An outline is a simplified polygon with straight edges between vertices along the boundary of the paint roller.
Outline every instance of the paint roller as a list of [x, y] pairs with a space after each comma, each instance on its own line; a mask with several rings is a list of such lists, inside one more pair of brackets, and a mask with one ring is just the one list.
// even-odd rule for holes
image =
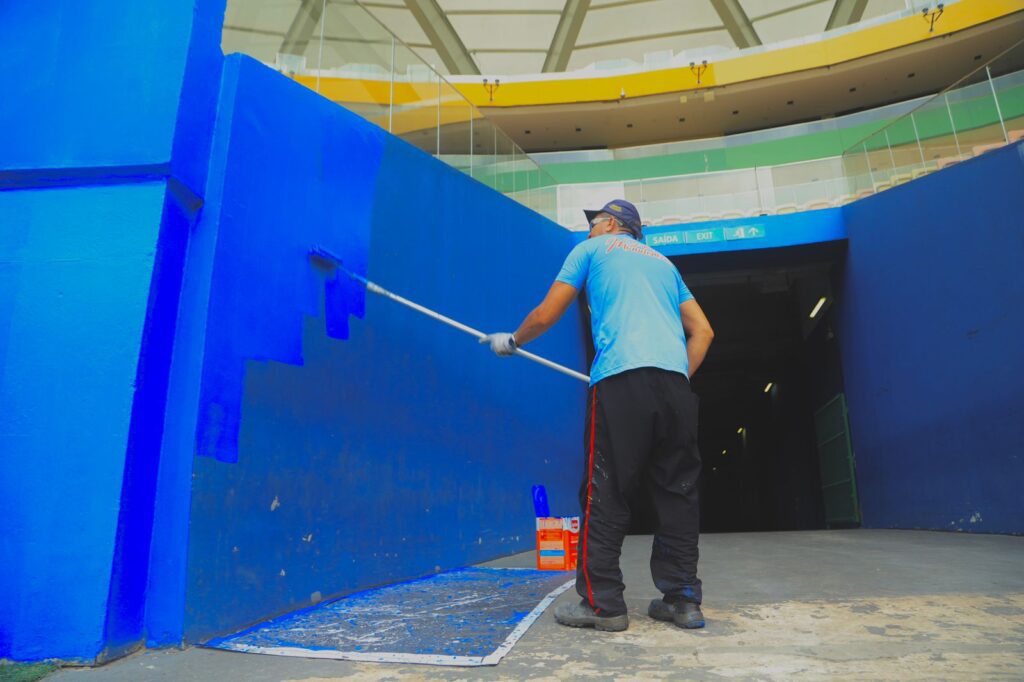
[[[314, 246], [310, 251], [310, 255], [328, 263], [352, 279], [364, 285], [367, 291], [382, 296], [473, 336], [479, 340], [486, 335], [480, 331], [398, 295], [359, 275], [350, 271], [344, 267], [340, 258], [321, 246]], [[517, 348], [515, 354], [554, 370], [585, 382], [589, 384], [590, 378], [586, 375], [534, 354]]]

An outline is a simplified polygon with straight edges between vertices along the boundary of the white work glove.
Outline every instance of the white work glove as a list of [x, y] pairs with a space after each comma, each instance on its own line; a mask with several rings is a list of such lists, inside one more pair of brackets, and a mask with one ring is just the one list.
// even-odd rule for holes
[[479, 341], [480, 344], [489, 344], [492, 351], [499, 356], [510, 356], [515, 354], [517, 346], [514, 336], [510, 333], [493, 333], [484, 336]]

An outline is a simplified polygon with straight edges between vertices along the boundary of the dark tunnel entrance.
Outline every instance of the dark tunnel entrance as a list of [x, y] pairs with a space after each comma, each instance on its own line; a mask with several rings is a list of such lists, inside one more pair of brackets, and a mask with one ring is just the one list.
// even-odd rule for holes
[[[715, 329], [716, 338], [704, 363], [692, 380], [700, 401], [699, 445], [704, 466], [700, 484], [702, 532], [805, 530], [827, 527], [818, 438], [815, 426], [816, 413], [844, 391], [841, 362], [832, 316], [838, 274], [845, 256], [845, 243], [834, 242], [797, 247], [680, 257], [673, 259]], [[632, 517], [631, 533], [653, 533], [657, 517], [646, 495], [638, 490], [631, 501]]]

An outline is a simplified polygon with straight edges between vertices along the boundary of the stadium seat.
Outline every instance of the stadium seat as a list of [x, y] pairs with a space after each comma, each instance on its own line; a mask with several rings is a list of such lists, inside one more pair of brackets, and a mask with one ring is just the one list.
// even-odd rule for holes
[[972, 151], [975, 156], [979, 156], [985, 153], [999, 148], [1005, 145], [1003, 142], [998, 142], [982, 145], [977, 145], [972, 147]]
[[721, 216], [722, 219], [736, 219], [748, 217], [750, 216], [750, 213], [746, 211], [736, 210], [730, 210], [722, 213]]
[[936, 165], [936, 169], [942, 169], [955, 164], [965, 159], [971, 158], [971, 154], [966, 154], [959, 156], [945, 157], [937, 160]]

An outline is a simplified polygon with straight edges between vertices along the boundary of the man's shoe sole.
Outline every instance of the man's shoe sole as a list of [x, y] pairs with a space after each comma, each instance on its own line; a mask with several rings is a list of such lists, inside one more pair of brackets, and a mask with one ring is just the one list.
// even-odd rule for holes
[[556, 612], [555, 619], [558, 623], [566, 626], [579, 628], [590, 627], [600, 631], [617, 632], [628, 630], [628, 615], [624, 615], [608, 617], [588, 616], [578, 618], [559, 616]]
[[660, 599], [652, 600], [647, 614], [653, 619], [665, 622], [672, 622], [678, 627], [685, 629], [699, 629], [705, 627], [705, 620], [702, 618], [698, 620], [686, 621], [676, 618], [674, 613], [666, 603]]

